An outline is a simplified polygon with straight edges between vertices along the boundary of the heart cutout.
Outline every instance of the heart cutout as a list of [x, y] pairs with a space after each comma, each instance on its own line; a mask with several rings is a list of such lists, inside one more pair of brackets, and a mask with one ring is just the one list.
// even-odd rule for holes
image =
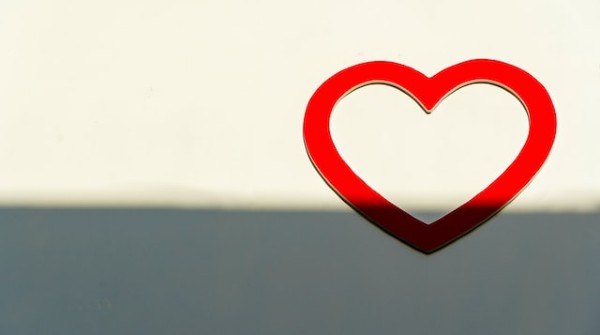
[[359, 88], [339, 101], [336, 105], [331, 117], [331, 132], [334, 143], [341, 156], [356, 174], [385, 198], [411, 215], [427, 223], [433, 222], [469, 200], [486, 187], [509, 166], [524, 145], [529, 127], [527, 115], [520, 101], [504, 90], [490, 84], [475, 84], [466, 86], [445, 98], [432, 113], [425, 113], [412, 97], [390, 85], [374, 84]]
[[[545, 88], [530, 74], [512, 65], [494, 60], [476, 59], [454, 65], [429, 78], [414, 69], [397, 63], [381, 61], [363, 63], [344, 69], [325, 81], [315, 92], [309, 102], [305, 114], [303, 131], [306, 149], [313, 164], [322, 177], [341, 198], [363, 216], [396, 238], [425, 253], [432, 253], [469, 232], [489, 219], [515, 198], [537, 173], [546, 159], [553, 144], [556, 132], [556, 117], [553, 104]], [[503, 173], [467, 202], [430, 224], [425, 224], [390, 202], [366, 184], [348, 165], [341, 157], [333, 142], [330, 129], [330, 117], [337, 102], [356, 89], [369, 84], [386, 84], [396, 87], [412, 97], [427, 113], [431, 113], [444, 98], [460, 88], [472, 83], [487, 83], [502, 87], [521, 101], [529, 117], [529, 130], [525, 144], [515, 159]]]

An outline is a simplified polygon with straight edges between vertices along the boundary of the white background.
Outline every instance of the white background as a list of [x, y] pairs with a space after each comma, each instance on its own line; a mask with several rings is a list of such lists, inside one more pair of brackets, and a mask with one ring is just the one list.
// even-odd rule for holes
[[[323, 81], [341, 69], [364, 61], [385, 60], [400, 62], [429, 75], [455, 63], [474, 58], [490, 58], [508, 62], [529, 72], [547, 88], [554, 102], [558, 118], [558, 133], [553, 151], [540, 173], [509, 209], [578, 210], [597, 208], [600, 195], [599, 160], [600, 92], [600, 4], [596, 1], [515, 1], [493, 2], [469, 1], [301, 1], [111, 1], [2, 1], [0, 7], [0, 200], [4, 205], [35, 204], [186, 205], [208, 207], [277, 208], [345, 208], [312, 167], [305, 152], [301, 133], [304, 110], [310, 96]], [[390, 199], [406, 208], [450, 208], [468, 199], [501, 172], [517, 153], [528, 129], [525, 113], [515, 98], [494, 86], [480, 85], [464, 88], [446, 99], [432, 115], [424, 115], [406, 95], [387, 87], [370, 86], [355, 92], [337, 106], [332, 123], [334, 138], [343, 155], [362, 178]]]
[[[600, 1], [568, 1], [280, 1], [32, 1], [0, 0], [0, 334], [420, 334], [424, 335], [505, 334], [600, 335], [600, 212], [596, 212], [600, 191], [598, 143], [600, 139]], [[302, 136], [303, 112], [312, 93], [324, 80], [345, 67], [371, 60], [397, 61], [431, 75], [452, 64], [475, 58], [493, 58], [518, 66], [536, 77], [550, 92], [558, 117], [558, 134], [550, 158], [529, 187], [500, 215], [438, 252], [426, 256], [385, 233], [348, 208], [317, 175], [305, 152]], [[331, 120], [334, 139], [342, 154], [361, 177], [403, 208], [430, 216], [449, 210], [482, 188], [512, 160], [527, 133], [526, 115], [515, 97], [490, 85], [471, 85], [448, 97], [431, 115], [426, 115], [405, 95], [389, 87], [371, 86], [358, 90], [339, 103]]]

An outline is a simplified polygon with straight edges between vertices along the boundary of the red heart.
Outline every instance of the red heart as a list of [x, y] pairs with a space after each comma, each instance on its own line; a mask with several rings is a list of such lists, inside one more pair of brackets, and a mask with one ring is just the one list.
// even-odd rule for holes
[[[324, 82], [314, 93], [308, 104], [304, 120], [304, 138], [307, 151], [315, 167], [324, 179], [340, 197], [362, 215], [390, 234], [425, 253], [432, 253], [467, 233], [493, 216], [512, 200], [530, 181], [539, 170], [549, 154], [556, 132], [556, 117], [553, 104], [545, 88], [532, 76], [519, 68], [499, 61], [478, 59], [464, 62], [450, 67], [429, 78], [414, 69], [397, 63], [378, 61], [359, 64], [340, 71]], [[488, 186], [470, 200], [431, 224], [425, 224], [387, 200], [358, 177], [341, 157], [333, 142], [330, 131], [330, 116], [337, 102], [352, 91], [369, 84], [384, 84], [396, 87], [413, 97], [426, 112], [430, 112], [447, 96], [462, 87], [473, 83], [486, 83], [496, 85], [508, 91], [522, 102], [529, 116], [529, 130], [526, 142], [516, 158], [504, 172]]]

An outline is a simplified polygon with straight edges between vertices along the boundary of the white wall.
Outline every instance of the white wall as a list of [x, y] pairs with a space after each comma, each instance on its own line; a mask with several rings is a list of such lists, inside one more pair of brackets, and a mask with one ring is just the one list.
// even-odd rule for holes
[[[552, 154], [534, 181], [508, 209], [590, 209], [598, 205], [600, 196], [600, 161], [598, 151], [600, 116], [600, 45], [598, 41], [600, 5], [597, 1], [514, 1], [492, 2], [470, 1], [301, 1], [100, 1], [31, 1], [0, 2], [0, 195], [0, 204], [146, 204], [242, 207], [282, 207], [341, 208], [345, 206], [316, 174], [305, 153], [301, 131], [304, 108], [313, 91], [329, 76], [347, 66], [370, 60], [397, 61], [431, 75], [450, 65], [472, 58], [495, 58], [522, 68], [536, 77], [548, 89], [558, 113], [558, 134]], [[517, 152], [528, 128], [524, 111], [513, 97], [493, 86], [466, 87], [450, 97], [428, 118], [406, 97], [389, 88], [371, 86], [355, 92], [340, 104], [333, 120], [334, 137], [343, 154], [364, 179], [398, 204], [410, 208], [450, 208], [465, 200], [499, 173]], [[375, 144], [387, 150], [370, 150]]]

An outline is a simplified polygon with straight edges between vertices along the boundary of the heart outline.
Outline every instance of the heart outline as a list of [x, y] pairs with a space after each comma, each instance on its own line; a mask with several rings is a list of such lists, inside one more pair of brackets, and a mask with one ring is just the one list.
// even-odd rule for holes
[[[430, 254], [453, 242], [487, 221], [513, 200], [532, 180], [548, 157], [556, 135], [556, 114], [550, 97], [543, 85], [527, 72], [510, 64], [491, 59], [473, 59], [448, 67], [430, 78], [414, 69], [401, 64], [385, 61], [366, 62], [343, 69], [325, 81], [314, 93], [308, 103], [304, 117], [303, 132], [306, 150], [316, 170], [335, 192], [348, 204], [360, 214], [388, 233], [423, 253]], [[529, 127], [526, 141], [516, 158], [502, 173], [483, 190], [466, 202], [430, 224], [426, 224], [390, 202], [366, 184], [345, 162], [334, 145], [330, 129], [330, 117], [337, 103], [358, 88], [373, 84], [385, 84], [398, 88], [413, 98], [426, 113], [430, 113], [447, 97], [461, 88], [474, 83], [484, 83], [499, 86], [520, 100], [528, 116]]]

